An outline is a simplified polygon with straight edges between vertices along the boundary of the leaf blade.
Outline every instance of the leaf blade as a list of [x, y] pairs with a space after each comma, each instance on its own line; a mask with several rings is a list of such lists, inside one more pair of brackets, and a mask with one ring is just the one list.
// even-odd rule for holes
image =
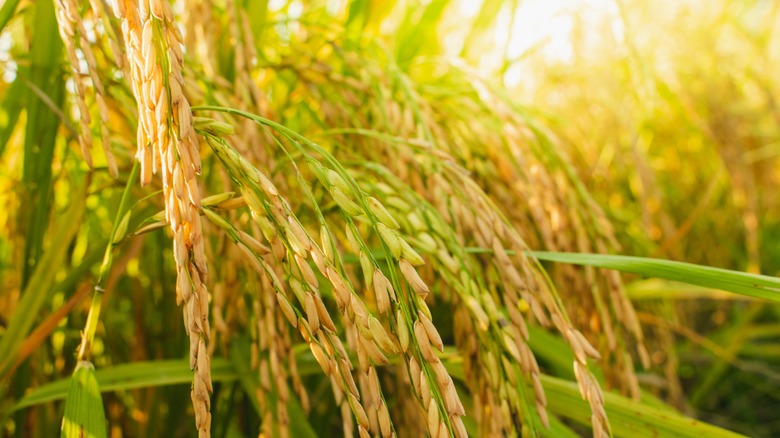
[[571, 253], [535, 251], [527, 253], [540, 260], [612, 269], [645, 276], [654, 277], [715, 289], [723, 290], [755, 298], [759, 298], [780, 303], [780, 279], [773, 277], [667, 260], [628, 256], [579, 253]]

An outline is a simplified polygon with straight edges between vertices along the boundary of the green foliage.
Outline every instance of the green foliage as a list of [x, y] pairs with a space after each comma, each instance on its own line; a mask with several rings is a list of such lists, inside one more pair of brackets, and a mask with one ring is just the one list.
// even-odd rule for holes
[[90, 362], [80, 361], [77, 366], [71, 379], [64, 410], [61, 438], [102, 438], [107, 436], [106, 420], [101, 395], [95, 373], [94, 367]]
[[538, 252], [532, 252], [533, 256], [541, 260], [599, 267], [640, 275], [659, 278], [727, 291], [747, 296], [780, 303], [780, 278], [739, 272], [716, 268], [666, 260], [614, 255]]
[[[194, 181], [203, 197], [197, 204], [208, 268], [209, 326], [202, 334], [211, 358], [211, 433], [216, 436], [327, 436], [353, 432], [366, 414], [376, 436], [383, 407], [399, 437], [442, 429], [454, 434], [459, 420], [470, 436], [511, 435], [565, 437], [605, 433], [620, 436], [738, 437], [778, 435], [775, 407], [780, 403], [778, 324], [779, 281], [780, 263], [774, 243], [780, 232], [777, 197], [778, 118], [776, 70], [780, 8], [771, 2], [717, 2], [705, 10], [688, 2], [621, 1], [605, 20], [588, 24], [584, 14], [571, 14], [570, 59], [549, 59], [541, 46], [510, 58], [511, 31], [499, 42], [495, 26], [505, 15], [523, 14], [525, 2], [487, 0], [470, 16], [462, 16], [460, 3], [443, 0], [401, 3], [352, 0], [335, 9], [329, 2], [182, 1], [184, 95], [191, 105], [202, 164]], [[120, 436], [192, 436], [192, 363], [187, 365], [189, 322], [181, 284], [193, 285], [194, 271], [181, 268], [181, 246], [172, 251], [170, 193], [182, 197], [183, 187], [162, 184], [159, 172], [144, 188], [138, 184], [137, 126], [145, 116], [127, 74], [121, 24], [104, 2], [77, 2], [91, 51], [99, 68], [68, 70], [52, 2], [8, 1], [0, 9], [0, 36], [11, 38], [0, 94], [0, 436], [80, 436], [82, 431], [105, 437], [107, 423]], [[105, 108], [119, 177], [108, 176], [102, 151], [89, 171], [78, 149], [79, 83], [88, 89], [83, 103], [94, 119]], [[88, 80], [93, 72], [103, 80], [103, 109]], [[187, 119], [188, 112], [161, 115], [166, 121]], [[524, 80], [513, 89], [508, 78], [519, 70]], [[87, 134], [99, 140], [100, 126], [95, 121]], [[163, 81], [164, 96], [172, 96], [170, 82]]]

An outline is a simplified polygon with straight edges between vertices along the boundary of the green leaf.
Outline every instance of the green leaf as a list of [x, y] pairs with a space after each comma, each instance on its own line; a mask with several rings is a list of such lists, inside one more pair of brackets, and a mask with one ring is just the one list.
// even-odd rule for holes
[[348, 16], [345, 27], [354, 27], [361, 31], [370, 14], [370, 1], [366, 0], [352, 0], [350, 3]]
[[542, 428], [540, 432], [542, 437], [557, 438], [579, 438], [581, 435], [578, 434], [555, 416], [551, 416], [549, 419], [549, 429]]
[[21, 298], [8, 326], [0, 341], [0, 375], [4, 374], [13, 363], [17, 350], [29, 332], [37, 317], [41, 308], [47, 301], [52, 291], [58, 268], [63, 264], [69, 245], [81, 226], [81, 217], [85, 204], [86, 184], [81, 189], [77, 189], [71, 194], [72, 201], [68, 209], [57, 222], [57, 226], [53, 233], [54, 238], [35, 270], [29, 282], [22, 293]]
[[91, 362], [85, 361], [79, 361], [70, 382], [70, 388], [66, 398], [61, 434], [61, 438], [99, 438], [107, 436], [106, 418], [100, 390], [95, 375], [95, 369]]
[[291, 392], [288, 404], [288, 413], [290, 420], [290, 435], [295, 437], [312, 438], [318, 438], [317, 434], [308, 420], [306, 414], [300, 404], [295, 394]]
[[[25, 245], [22, 274], [22, 286], [26, 286], [41, 254], [43, 242], [50, 211], [52, 187], [52, 163], [60, 118], [47, 104], [35, 95], [33, 89], [27, 89], [26, 99], [27, 107], [27, 122], [24, 140], [24, 160], [22, 177], [24, 194], [32, 208], [20, 209], [24, 226]], [[19, 68], [19, 78], [27, 81], [41, 90], [45, 90], [50, 101], [61, 107], [65, 90], [63, 76], [59, 64], [63, 44], [57, 32], [33, 31], [31, 36], [30, 63], [29, 68]], [[35, 29], [58, 29], [56, 20], [53, 1], [36, 2]]]
[[26, 89], [23, 85], [22, 78], [18, 76], [7, 90], [0, 104], [0, 155], [2, 155], [13, 133], [15, 128], [24, 104], [24, 100]]
[[[605, 407], [614, 435], [619, 437], [640, 438], [672, 437], [689, 438], [734, 438], [744, 436], [739, 434], [701, 422], [666, 409], [661, 409], [609, 392], [604, 392]], [[590, 425], [591, 411], [587, 401], [582, 400], [576, 383], [542, 374], [541, 378], [548, 402], [548, 409], [554, 414], [568, 418], [584, 425]]]
[[775, 302], [780, 302], [780, 279], [773, 277], [667, 260], [625, 256], [578, 253], [540, 252], [534, 251], [528, 253], [541, 260], [579, 265], [592, 266], [616, 270], [651, 277], [655, 277], [699, 286], [727, 291], [751, 297], [764, 299]]
[[17, 6], [18, 6], [19, 0], [7, 0], [4, 4], [0, 10], [0, 32], [2, 32], [14, 14]]
[[[656, 407], [644, 402], [637, 402], [616, 394], [604, 392], [605, 408], [616, 436], [637, 437], [657, 437], [669, 436], [699, 438], [703, 437], [722, 438], [735, 438], [741, 435], [691, 419], [664, 407]], [[185, 360], [140, 362], [103, 369], [95, 373], [102, 392], [148, 387], [191, 383], [192, 375]], [[541, 378], [546, 393], [550, 412], [585, 425], [589, 425], [591, 413], [588, 403], [582, 400], [576, 383], [542, 374]], [[13, 407], [13, 411], [35, 405], [63, 399], [68, 389], [68, 378], [34, 389]], [[242, 355], [234, 355], [231, 360], [215, 357], [212, 361], [212, 381], [235, 381], [241, 374], [234, 362]], [[301, 410], [293, 403], [287, 407], [295, 425], [298, 436], [316, 436]], [[301, 348], [296, 351], [301, 377], [320, 372], [308, 350]], [[453, 377], [463, 381], [463, 371], [458, 362], [447, 361], [447, 368]], [[256, 375], [250, 373], [246, 377], [256, 380]]]
[[[138, 362], [101, 369], [94, 373], [101, 392], [182, 384], [190, 384], [192, 380], [192, 373], [186, 360], [172, 360], [168, 361], [160, 361]], [[213, 381], [226, 382], [240, 380], [245, 390], [259, 413], [260, 409], [253, 391], [259, 384], [257, 375], [247, 367], [249, 355], [238, 341], [231, 351], [231, 360], [214, 357], [211, 362], [211, 375]], [[9, 413], [29, 407], [58, 400], [65, 398], [70, 385], [70, 379], [63, 379], [33, 389], [13, 407]], [[309, 423], [297, 399], [292, 394], [288, 406], [288, 411], [291, 421], [290, 425], [292, 436], [316, 438], [317, 434]], [[299, 370], [304, 377], [321, 371], [308, 350], [300, 349], [296, 355], [301, 366]]]
[[727, 300], [743, 300], [747, 298], [731, 293], [725, 291], [656, 278], [636, 281], [626, 285], [626, 293], [629, 298], [634, 301], [643, 300], [677, 300], [700, 299]]
[[[438, 41], [436, 33], [438, 25], [445, 9], [449, 4], [450, 0], [432, 0], [424, 9], [421, 15], [417, 18], [418, 13], [417, 8], [409, 8], [406, 17], [396, 33], [396, 59], [399, 65], [404, 68], [408, 66], [416, 56], [420, 56], [420, 52], [430, 52], [435, 51], [438, 46]], [[425, 41], [427, 44], [420, 44], [420, 41]]]
[[[186, 360], [137, 362], [100, 369], [94, 374], [102, 392], [182, 384], [190, 384], [193, 376]], [[63, 399], [66, 395], [69, 387], [69, 379], [62, 379], [33, 389], [12, 408], [13, 411], [40, 404]], [[238, 375], [232, 363], [222, 358], [212, 358], [211, 369], [212, 380], [225, 382], [237, 380]]]
[[255, 411], [258, 415], [262, 415], [262, 410], [257, 396], [253, 393], [258, 384], [257, 374], [252, 372], [249, 366], [250, 360], [250, 356], [246, 348], [248, 343], [246, 339], [242, 338], [235, 340], [231, 346], [230, 355], [231, 364], [235, 367], [239, 381]]

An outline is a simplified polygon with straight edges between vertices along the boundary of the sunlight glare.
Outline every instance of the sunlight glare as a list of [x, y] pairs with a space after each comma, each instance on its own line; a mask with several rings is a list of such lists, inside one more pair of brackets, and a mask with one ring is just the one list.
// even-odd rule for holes
[[[608, 16], [612, 21], [612, 30], [616, 37], [621, 38], [623, 29], [615, 0], [526, 0], [521, 3], [516, 12], [511, 30], [501, 26], [496, 26], [494, 37], [497, 46], [507, 45], [506, 59], [517, 60], [531, 51], [539, 50], [542, 56], [549, 61], [571, 63], [574, 55], [571, 41], [575, 16], [587, 25]], [[504, 78], [507, 86], [512, 87], [518, 84], [523, 77], [523, 66], [515, 64], [506, 71]]]

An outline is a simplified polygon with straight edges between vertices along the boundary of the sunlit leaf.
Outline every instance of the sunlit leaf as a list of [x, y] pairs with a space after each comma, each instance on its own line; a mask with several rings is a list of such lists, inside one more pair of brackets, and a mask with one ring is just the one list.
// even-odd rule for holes
[[538, 251], [531, 253], [538, 259], [548, 261], [606, 268], [651, 277], [655, 277], [715, 289], [723, 290], [751, 297], [764, 299], [775, 302], [780, 302], [780, 279], [772, 277], [729, 270], [667, 260], [615, 255], [568, 253], [559, 253]]

